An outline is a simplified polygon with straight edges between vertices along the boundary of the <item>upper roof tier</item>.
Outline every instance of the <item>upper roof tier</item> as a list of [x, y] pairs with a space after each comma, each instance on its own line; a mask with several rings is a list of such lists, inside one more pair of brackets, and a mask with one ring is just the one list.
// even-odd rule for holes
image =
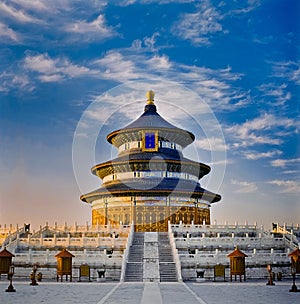
[[141, 140], [142, 136], [142, 131], [153, 130], [158, 131], [158, 135], [161, 139], [177, 143], [184, 147], [192, 143], [195, 139], [194, 134], [186, 130], [177, 127], [168, 122], [157, 113], [156, 105], [155, 107], [154, 102], [154, 91], [148, 91], [146, 97], [147, 95], [147, 103], [144, 109], [144, 113], [136, 120], [122, 129], [114, 131], [107, 135], [107, 141], [117, 147], [118, 147], [127, 142], [136, 141]]

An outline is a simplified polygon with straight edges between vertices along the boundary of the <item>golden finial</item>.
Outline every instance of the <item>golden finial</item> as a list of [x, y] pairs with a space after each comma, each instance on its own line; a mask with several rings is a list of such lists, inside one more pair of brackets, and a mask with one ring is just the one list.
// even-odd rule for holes
[[150, 105], [154, 104], [154, 100], [155, 92], [151, 90], [146, 93], [147, 100], [147, 104]]

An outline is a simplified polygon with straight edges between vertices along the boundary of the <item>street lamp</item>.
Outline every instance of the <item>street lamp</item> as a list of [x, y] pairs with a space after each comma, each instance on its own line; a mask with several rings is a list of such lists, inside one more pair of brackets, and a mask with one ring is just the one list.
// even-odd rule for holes
[[267, 268], [269, 274], [269, 278], [268, 281], [266, 285], [275, 285], [274, 281], [273, 283], [272, 272], [272, 267], [270, 263], [269, 265], [268, 263]]
[[16, 291], [13, 286], [12, 283], [12, 278], [14, 274], [14, 266], [12, 265], [9, 267], [8, 278], [10, 280], [10, 284], [6, 290], [4, 291], [9, 292], [16, 292]]
[[296, 273], [296, 269], [294, 265], [292, 265], [291, 270], [291, 272], [293, 280], [293, 284], [290, 290], [288, 291], [293, 292], [298, 292], [298, 291], [297, 287], [295, 283]]
[[37, 264], [34, 264], [32, 270], [32, 271], [30, 275], [31, 282], [30, 285], [35, 286], [39, 285], [38, 284], [36, 280], [36, 272], [38, 268]]

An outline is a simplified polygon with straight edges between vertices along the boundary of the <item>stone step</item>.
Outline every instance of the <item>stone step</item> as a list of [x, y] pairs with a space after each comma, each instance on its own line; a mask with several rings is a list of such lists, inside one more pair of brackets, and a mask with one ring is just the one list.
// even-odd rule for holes
[[143, 277], [143, 270], [142, 263], [134, 263], [128, 262], [127, 265], [125, 274], [125, 278], [124, 280], [128, 282], [138, 282], [142, 281]]
[[127, 282], [141, 282], [143, 279], [143, 264], [142, 264], [144, 252], [144, 233], [134, 233], [134, 234], [131, 247], [130, 246], [128, 257], [128, 261], [126, 267], [125, 276], [124, 280]]
[[170, 245], [170, 243], [168, 233], [159, 233], [158, 236], [159, 245], [158, 243], [159, 257], [159, 263], [160, 281], [163, 282], [177, 282], [177, 271], [175, 263], [173, 262], [173, 258], [172, 249]]

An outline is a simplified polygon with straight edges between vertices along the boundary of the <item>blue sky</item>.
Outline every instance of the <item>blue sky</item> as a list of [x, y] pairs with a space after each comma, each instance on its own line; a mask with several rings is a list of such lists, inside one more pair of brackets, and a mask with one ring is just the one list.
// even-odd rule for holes
[[295, 0], [201, 1], [178, 0], [110, 1], [0, 0], [0, 224], [31, 222], [35, 226], [45, 222], [54, 223], [90, 221], [90, 208], [79, 201], [80, 194], [95, 189], [101, 183], [89, 171], [96, 162], [106, 161], [116, 153], [105, 140], [106, 134], [127, 124], [142, 114], [146, 90], [153, 89], [156, 93], [156, 103], [160, 114], [172, 123], [194, 132], [197, 141], [185, 151], [187, 156], [208, 164], [213, 168], [210, 175], [201, 181], [205, 187], [222, 195], [222, 200], [211, 208], [212, 220], [244, 223], [257, 221], [269, 228], [272, 221], [294, 223], [300, 222], [299, 181], [299, 87], [300, 83], [299, 38], [299, 2]]

